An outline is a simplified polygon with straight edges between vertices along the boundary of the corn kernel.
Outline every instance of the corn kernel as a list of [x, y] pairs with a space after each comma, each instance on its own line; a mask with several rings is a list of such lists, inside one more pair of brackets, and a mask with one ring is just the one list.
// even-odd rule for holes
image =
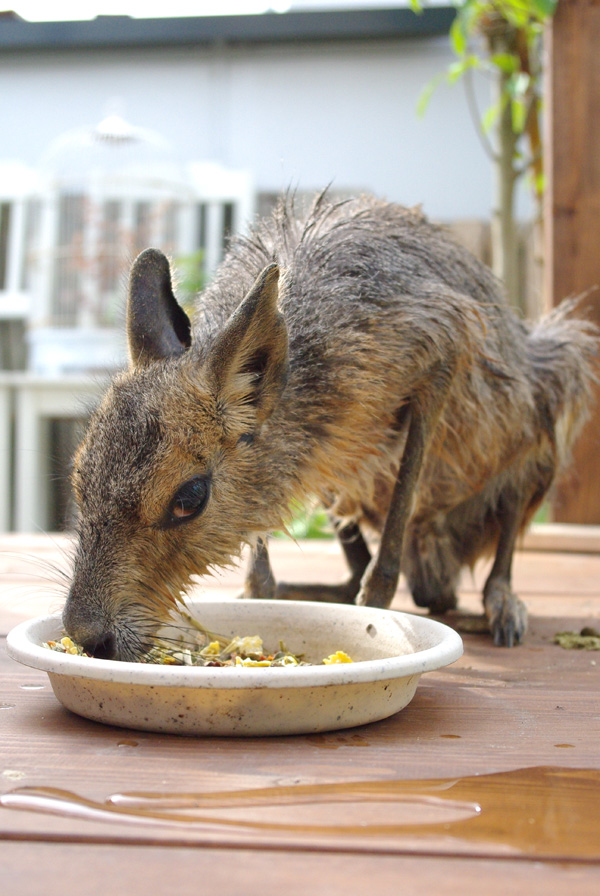
[[323, 664], [328, 665], [333, 664], [348, 663], [352, 663], [353, 661], [343, 650], [339, 650], [334, 653], [323, 659]]

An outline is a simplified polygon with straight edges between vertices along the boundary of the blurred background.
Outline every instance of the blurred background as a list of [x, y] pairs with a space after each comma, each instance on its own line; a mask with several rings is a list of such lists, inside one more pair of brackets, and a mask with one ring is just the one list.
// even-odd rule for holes
[[[127, 362], [123, 335], [125, 284], [131, 259], [147, 245], [159, 246], [176, 264], [179, 299], [189, 304], [221, 260], [230, 233], [244, 230], [256, 215], [267, 213], [281, 193], [293, 189], [302, 201], [327, 185], [340, 198], [366, 191], [406, 205], [420, 205], [428, 216], [448, 226], [479, 258], [499, 266], [493, 246], [498, 197], [497, 168], [493, 163], [495, 132], [507, 107], [518, 139], [530, 125], [530, 113], [518, 124], [518, 104], [538, 102], [537, 69], [520, 83], [509, 54], [479, 30], [473, 47], [455, 26], [456, 9], [448, 4], [349, 0], [261, 4], [252, 0], [169, 3], [168, 15], [151, 3], [13, 3], [0, 19], [0, 531], [58, 530], [73, 525], [73, 510], [68, 483], [70, 457], [90, 409], [99, 400], [108, 377]], [[545, 285], [539, 229], [541, 183], [532, 186], [530, 177], [514, 178], [515, 270], [509, 291], [518, 312], [533, 318], [554, 301]], [[498, 71], [512, 77], [508, 107], [498, 93]], [[575, 521], [599, 523], [579, 507]], [[555, 4], [537, 0], [532, 7], [553, 12]], [[523, 150], [515, 143], [512, 162], [523, 161]], [[481, 59], [495, 53], [495, 69]]]

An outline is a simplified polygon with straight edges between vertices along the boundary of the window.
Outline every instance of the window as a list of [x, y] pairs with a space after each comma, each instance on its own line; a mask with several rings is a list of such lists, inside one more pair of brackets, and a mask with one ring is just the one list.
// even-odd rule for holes
[[25, 204], [25, 213], [24, 240], [20, 274], [20, 289], [26, 291], [30, 289], [32, 285], [32, 273], [35, 266], [40, 261], [36, 258], [35, 254], [39, 241], [39, 230], [41, 218], [41, 202], [37, 199], [29, 199]]
[[72, 326], [77, 322], [78, 310], [84, 305], [84, 297], [82, 280], [85, 273], [84, 239], [85, 213], [85, 201], [83, 195], [71, 194], [63, 194], [59, 200], [58, 235], [55, 265], [53, 275], [52, 306], [52, 323], [58, 326]]
[[9, 248], [9, 233], [11, 212], [11, 208], [9, 202], [0, 203], [0, 290], [7, 289], [8, 246]]

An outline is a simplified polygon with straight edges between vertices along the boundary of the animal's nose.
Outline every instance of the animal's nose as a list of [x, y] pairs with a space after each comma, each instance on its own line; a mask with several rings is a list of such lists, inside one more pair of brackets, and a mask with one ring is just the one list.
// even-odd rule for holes
[[81, 645], [85, 652], [96, 658], [103, 659], [115, 659], [117, 652], [117, 642], [114, 633], [107, 631], [83, 640]]
[[91, 656], [103, 659], [116, 659], [118, 652], [118, 642], [113, 622], [104, 611], [102, 607], [91, 601], [82, 599], [80, 591], [74, 582], [68, 595], [62, 616], [63, 625], [67, 634]]

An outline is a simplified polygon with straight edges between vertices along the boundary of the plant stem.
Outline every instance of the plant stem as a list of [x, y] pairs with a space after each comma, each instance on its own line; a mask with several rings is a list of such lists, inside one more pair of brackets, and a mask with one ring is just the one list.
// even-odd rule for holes
[[[513, 129], [511, 106], [507, 100], [508, 92], [507, 88], [508, 76], [505, 72], [499, 71], [495, 81], [496, 99], [500, 112], [497, 131], [498, 139], [497, 155], [493, 163], [494, 193], [491, 228], [493, 269], [502, 282], [509, 300], [516, 306], [521, 307], [519, 277], [517, 226], [514, 213], [515, 195], [515, 187], [518, 177], [515, 167], [516, 150], [518, 138]], [[490, 53], [512, 53], [512, 35], [510, 29], [503, 33], [493, 33], [489, 35]]]

